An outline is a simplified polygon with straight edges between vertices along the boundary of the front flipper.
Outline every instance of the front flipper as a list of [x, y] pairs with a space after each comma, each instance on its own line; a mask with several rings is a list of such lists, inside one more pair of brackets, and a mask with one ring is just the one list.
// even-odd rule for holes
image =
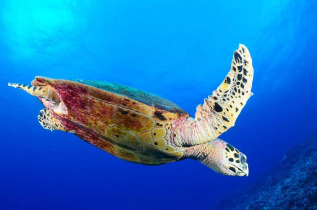
[[198, 106], [195, 116], [195, 121], [203, 121], [208, 122], [208, 126], [212, 133], [212, 139], [214, 139], [233, 126], [242, 109], [252, 94], [251, 90], [252, 86], [253, 76], [253, 71], [252, 60], [250, 54], [248, 50], [244, 45], [240, 44], [238, 49], [234, 53], [232, 61], [231, 69], [222, 83], [213, 93], [213, 95], [208, 97], [208, 99], [205, 99], [204, 104]]
[[173, 132], [173, 142], [178, 146], [189, 146], [201, 144], [215, 139], [234, 125], [236, 120], [245, 104], [252, 94], [251, 90], [253, 78], [253, 73], [252, 60], [248, 50], [244, 45], [240, 44], [238, 49], [234, 53], [230, 72], [228, 74], [222, 83], [213, 93], [213, 95], [204, 100], [204, 104], [197, 107], [195, 118], [187, 118], [187, 120], [177, 125]]
[[200, 121], [209, 121], [212, 132], [214, 134], [213, 139], [217, 137], [227, 130], [233, 126], [242, 109], [245, 105], [248, 100], [252, 95], [251, 91], [253, 78], [253, 71], [252, 60], [250, 54], [248, 50], [245, 45], [240, 44], [238, 49], [234, 52], [230, 71], [224, 80], [218, 88], [213, 92], [212, 96], [210, 96], [206, 99], [204, 104], [198, 106], [195, 116], [195, 120]]

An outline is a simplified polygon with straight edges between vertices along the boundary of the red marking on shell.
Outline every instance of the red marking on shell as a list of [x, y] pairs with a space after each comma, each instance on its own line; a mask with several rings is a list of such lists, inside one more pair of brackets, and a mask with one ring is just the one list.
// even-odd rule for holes
[[141, 115], [135, 112], [127, 110], [128, 109], [119, 108], [115, 114], [116, 124], [119, 128], [130, 131], [136, 133], [140, 133], [146, 131], [147, 131], [153, 128], [155, 123], [153, 119], [152, 119], [147, 116]]
[[102, 100], [113, 102], [118, 103], [118, 101], [120, 101], [121, 96], [116, 95], [113, 93], [101, 90], [99, 90], [103, 93], [102, 96]]
[[105, 124], [114, 124], [114, 113], [116, 109], [114, 105], [107, 103], [103, 101], [97, 100], [92, 98], [92, 99], [89, 100], [87, 106], [86, 113], [91, 115], [92, 116], [97, 120], [104, 123]]
[[79, 126], [75, 124], [71, 121], [67, 119], [65, 119], [55, 115], [55, 116], [67, 130], [67, 131], [75, 133], [77, 136], [89, 143], [94, 145], [103, 150], [113, 155], [117, 155], [116, 154], [115, 146], [106, 140], [103, 139], [95, 133], [85, 128], [86, 127]]
[[88, 100], [82, 100], [87, 92], [88, 91], [79, 86], [73, 85], [58, 85], [60, 86], [55, 86], [55, 88], [57, 91], [59, 95], [62, 100], [66, 104], [68, 108], [79, 109], [83, 109], [86, 107], [87, 101]]
[[83, 87], [71, 84], [62, 84], [58, 85], [53, 86], [58, 94], [60, 98], [64, 103], [68, 109], [70, 113], [70, 115], [79, 121], [83, 124], [87, 124], [87, 120], [85, 114], [80, 110], [85, 110], [87, 106], [88, 98], [86, 94], [88, 92]]

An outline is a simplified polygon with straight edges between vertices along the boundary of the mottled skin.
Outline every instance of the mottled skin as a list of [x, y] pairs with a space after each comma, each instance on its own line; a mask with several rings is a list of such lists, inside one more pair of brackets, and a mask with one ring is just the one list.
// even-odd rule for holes
[[23, 89], [34, 96], [38, 97], [45, 107], [40, 113], [38, 118], [44, 128], [52, 130], [60, 130], [73, 133], [82, 139], [119, 158], [137, 163], [152, 165], [157, 165], [188, 158], [196, 159], [221, 174], [241, 176], [248, 175], [248, 166], [246, 162], [246, 156], [232, 146], [217, 138], [221, 134], [234, 125], [235, 121], [251, 94], [253, 74], [252, 60], [246, 46], [240, 45], [238, 50], [234, 54], [231, 70], [223, 82], [203, 104], [198, 106], [195, 118], [191, 118], [186, 112], [174, 103], [160, 97], [143, 91], [112, 83], [79, 80], [74, 81], [37, 77], [32, 81], [32, 85], [14, 84], [10, 83], [8, 85]]

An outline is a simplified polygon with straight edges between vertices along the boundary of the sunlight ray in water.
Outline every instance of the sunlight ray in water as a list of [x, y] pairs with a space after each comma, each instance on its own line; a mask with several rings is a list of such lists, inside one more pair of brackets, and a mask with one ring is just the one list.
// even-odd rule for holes
[[33, 63], [37, 61], [32, 58], [37, 57], [39, 61], [50, 61], [53, 59], [57, 59], [74, 51], [76, 47], [74, 38], [78, 35], [84, 22], [82, 17], [79, 17], [78, 13], [80, 8], [76, 5], [75, 1], [65, 0], [57, 0], [53, 1], [49, 0], [30, 0], [26, 1], [22, 0], [8, 0], [4, 2], [3, 9], [4, 36], [6, 40], [6, 44], [11, 52], [11, 58], [12, 58]]

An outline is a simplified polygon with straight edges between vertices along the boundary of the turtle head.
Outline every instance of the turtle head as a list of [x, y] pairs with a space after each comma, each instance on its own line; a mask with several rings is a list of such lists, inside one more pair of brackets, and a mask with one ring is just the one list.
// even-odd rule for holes
[[228, 143], [225, 143], [225, 149], [224, 153], [221, 158], [222, 160], [222, 171], [220, 172], [227, 173], [228, 175], [241, 176], [248, 176], [249, 172], [248, 164], [246, 155], [241, 152], [237, 149]]
[[249, 170], [247, 162], [247, 157], [237, 149], [228, 143], [222, 140], [218, 139], [215, 140], [207, 143], [210, 149], [210, 151], [202, 162], [206, 165], [213, 169], [215, 171], [222, 174], [232, 176], [248, 176], [249, 172]]
[[191, 147], [187, 151], [187, 157], [198, 160], [210, 168], [217, 172], [225, 175], [234, 176], [248, 176], [249, 172], [246, 155], [245, 155], [231, 145], [220, 139], [218, 139], [209, 142]]

